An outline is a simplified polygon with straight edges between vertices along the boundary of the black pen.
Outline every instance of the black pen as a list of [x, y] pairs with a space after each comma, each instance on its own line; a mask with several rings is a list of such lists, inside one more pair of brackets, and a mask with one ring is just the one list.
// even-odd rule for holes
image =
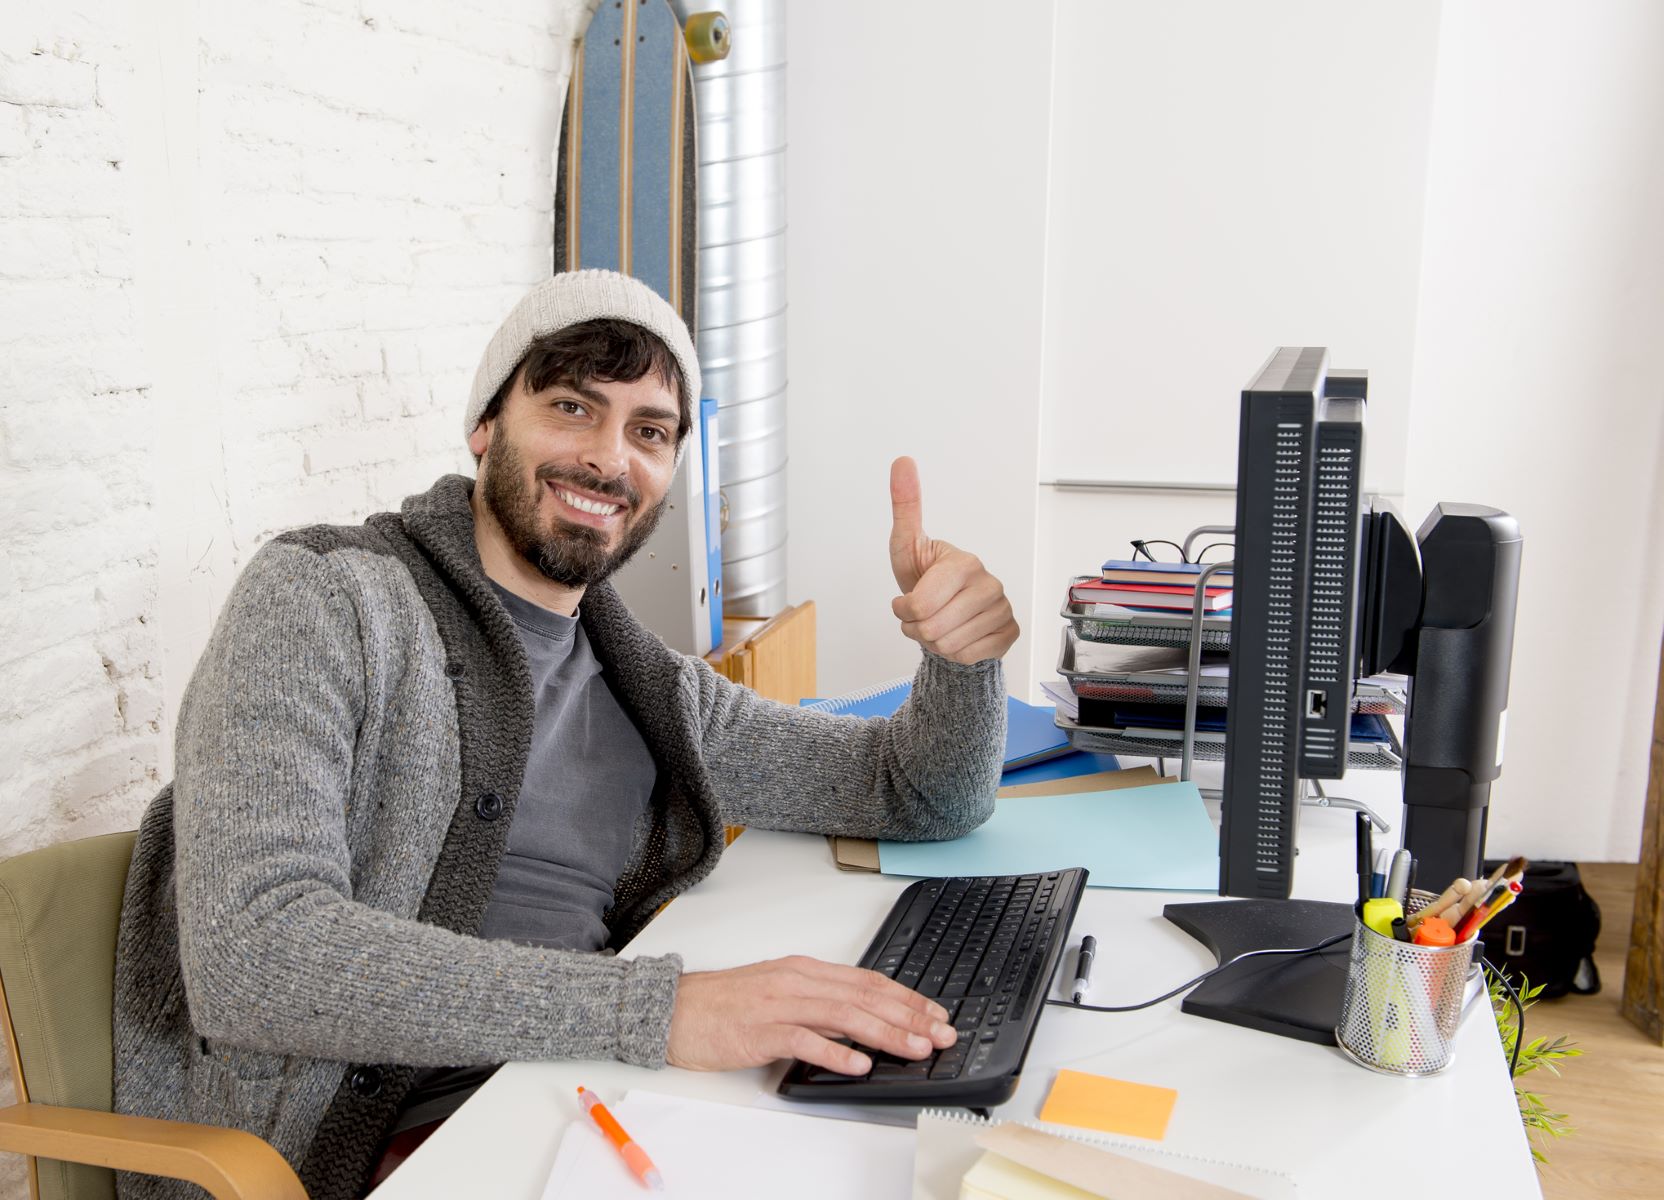
[[1095, 954], [1096, 942], [1094, 937], [1088, 935], [1083, 937], [1078, 955], [1076, 975], [1072, 991], [1072, 1002], [1079, 1004], [1087, 993], [1091, 968]]
[[1358, 901], [1361, 909], [1362, 904], [1371, 898], [1371, 874], [1373, 869], [1374, 857], [1372, 846], [1372, 825], [1368, 816], [1362, 812], [1357, 812], [1356, 818], [1357, 865], [1358, 885]]

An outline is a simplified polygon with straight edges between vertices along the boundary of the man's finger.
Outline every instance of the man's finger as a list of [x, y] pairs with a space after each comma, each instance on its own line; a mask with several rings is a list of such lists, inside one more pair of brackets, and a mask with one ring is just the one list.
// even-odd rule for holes
[[965, 620], [928, 638], [920, 635], [920, 626], [909, 627], [903, 624], [903, 633], [934, 653], [946, 658], [959, 658], [962, 652], [974, 643], [1007, 627], [1011, 620], [1008, 605], [1003, 604], [975, 612]]
[[971, 581], [934, 612], [913, 620], [903, 619], [902, 626], [906, 636], [922, 642], [935, 642], [984, 611], [1000, 607], [1003, 591], [997, 580], [985, 575]]
[[832, 1028], [863, 1046], [915, 1060], [925, 1057], [938, 1048], [929, 1038], [897, 1026], [861, 1006], [842, 999], [801, 1000], [791, 1014], [785, 1015], [785, 1019], [798, 1021], [810, 1027]]
[[892, 611], [902, 621], [924, 621], [940, 611], [962, 591], [982, 570], [980, 561], [974, 556], [958, 550], [949, 543], [937, 543], [940, 551], [932, 565], [922, 574], [909, 592], [892, 602]]
[[890, 475], [890, 488], [892, 504], [892, 529], [890, 539], [892, 557], [898, 549], [910, 548], [923, 533], [921, 488], [916, 463], [911, 457], [903, 456], [893, 460]]
[[897, 982], [878, 972], [867, 969], [832, 963], [806, 956], [795, 956], [784, 961], [804, 976], [828, 981], [837, 985], [877, 997], [883, 997], [925, 1014], [935, 1021], [946, 1021], [948, 1010], [937, 1002]]
[[776, 1058], [794, 1057], [815, 1065], [845, 1074], [863, 1075], [872, 1069], [871, 1059], [861, 1052], [815, 1033], [807, 1027], [786, 1024], [775, 1027], [776, 1037], [766, 1040], [767, 1053]]

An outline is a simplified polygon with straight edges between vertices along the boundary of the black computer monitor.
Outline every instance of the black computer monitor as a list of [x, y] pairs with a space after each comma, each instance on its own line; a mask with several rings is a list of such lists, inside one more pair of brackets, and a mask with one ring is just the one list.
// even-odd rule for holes
[[[1404, 748], [1404, 843], [1436, 890], [1457, 874], [1474, 875], [1482, 855], [1491, 781], [1499, 775], [1521, 544], [1518, 526], [1508, 514], [1478, 505], [1440, 504], [1423, 524], [1414, 545], [1392, 511], [1362, 496], [1366, 375], [1330, 368], [1323, 347], [1284, 347], [1274, 352], [1241, 393], [1231, 643], [1220, 847], [1220, 894], [1248, 900], [1168, 905], [1165, 914], [1225, 961], [1247, 950], [1312, 946], [1352, 928], [1353, 908], [1347, 903], [1289, 900], [1304, 779], [1340, 778], [1346, 769], [1354, 680], [1389, 669], [1411, 678]], [[1306, 958], [1252, 958], [1210, 979], [1186, 998], [1185, 1011], [1303, 1039], [1331, 1043], [1348, 953], [1345, 944]]]
[[1345, 771], [1356, 670], [1366, 376], [1361, 372], [1331, 373], [1323, 347], [1283, 347], [1274, 352], [1241, 393], [1231, 643], [1222, 819], [1220, 892], [1231, 896], [1285, 898], [1290, 894], [1302, 779], [1339, 778]]

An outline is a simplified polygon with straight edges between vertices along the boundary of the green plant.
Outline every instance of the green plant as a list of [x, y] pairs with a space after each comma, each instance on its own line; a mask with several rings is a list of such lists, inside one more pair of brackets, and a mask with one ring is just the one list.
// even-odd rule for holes
[[[1557, 1063], [1565, 1059], [1580, 1056], [1585, 1052], [1562, 1036], [1551, 1040], [1544, 1037], [1535, 1038], [1519, 1048], [1518, 1060], [1513, 1073], [1515, 1092], [1522, 1120], [1530, 1136], [1534, 1132], [1539, 1139], [1559, 1138], [1573, 1131], [1575, 1127], [1567, 1123], [1567, 1114], [1550, 1110], [1541, 1097], [1518, 1081], [1540, 1068], [1559, 1076]], [[1505, 1058], [1513, 1058], [1518, 1041], [1523, 1010], [1534, 1006], [1542, 989], [1541, 985], [1534, 988], [1522, 977], [1518, 992], [1522, 1009], [1517, 1011], [1498, 979], [1492, 974], [1489, 979], [1489, 996], [1501, 1036]], [[1534, 1142], [1530, 1148], [1534, 1159], [1545, 1164], [1548, 1158]]]

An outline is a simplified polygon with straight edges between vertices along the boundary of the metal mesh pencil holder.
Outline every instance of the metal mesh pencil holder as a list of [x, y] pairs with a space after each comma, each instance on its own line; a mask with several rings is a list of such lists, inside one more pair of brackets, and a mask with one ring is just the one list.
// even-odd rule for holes
[[[1385, 1073], [1413, 1078], [1438, 1073], [1450, 1064], [1472, 962], [1473, 942], [1447, 947], [1420, 946], [1385, 937], [1356, 920], [1344, 995], [1336, 1036], [1340, 1049], [1361, 1066]], [[1409, 906], [1413, 913], [1435, 897], [1421, 893]]]

